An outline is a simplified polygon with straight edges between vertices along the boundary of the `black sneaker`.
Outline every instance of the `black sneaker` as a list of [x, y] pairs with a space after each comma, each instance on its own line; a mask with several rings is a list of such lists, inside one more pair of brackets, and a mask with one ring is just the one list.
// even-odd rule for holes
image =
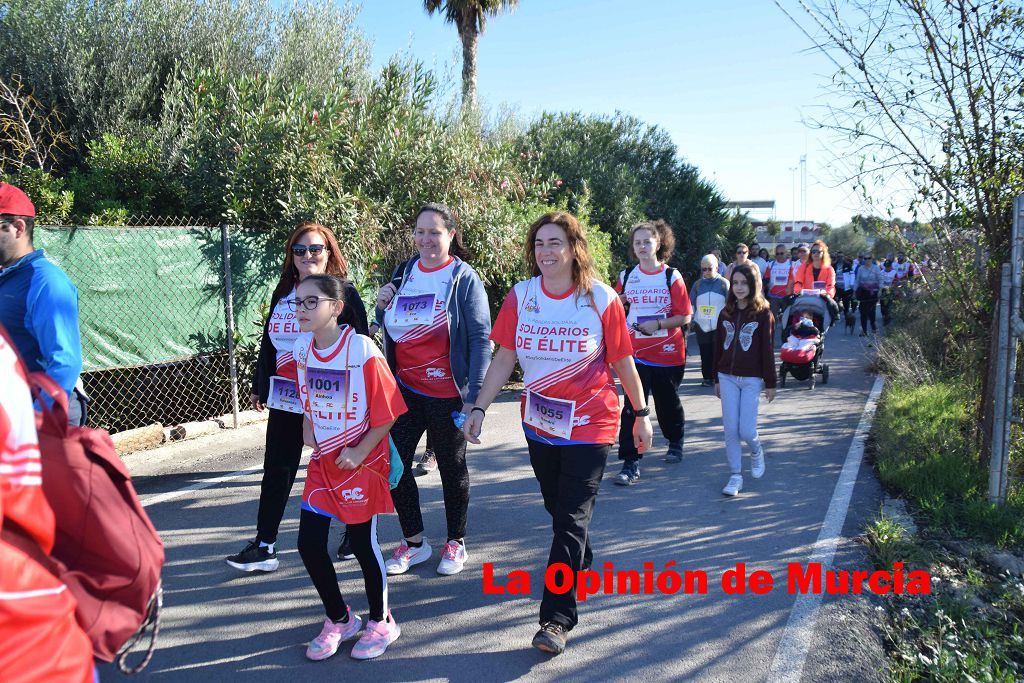
[[567, 630], [565, 626], [555, 622], [546, 622], [541, 628], [534, 637], [532, 642], [532, 646], [544, 652], [556, 655], [562, 653], [566, 647]]
[[337, 560], [347, 560], [354, 559], [355, 556], [351, 549], [347, 529], [346, 529], [343, 534], [340, 544], [337, 551]]
[[276, 554], [276, 550], [271, 550], [266, 547], [261, 547], [258, 541], [251, 541], [240, 553], [224, 558], [227, 564], [236, 569], [247, 572], [259, 571], [264, 572], [271, 572], [278, 569], [279, 563]]

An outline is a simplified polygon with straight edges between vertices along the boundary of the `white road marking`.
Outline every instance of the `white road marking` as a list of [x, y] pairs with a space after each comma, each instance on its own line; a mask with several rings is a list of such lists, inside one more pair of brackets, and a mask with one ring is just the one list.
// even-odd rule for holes
[[[818, 538], [807, 562], [819, 562], [824, 570], [831, 569], [838, 541], [841, 535], [864, 452], [865, 442], [871, 427], [879, 396], [884, 385], [884, 378], [878, 375], [868, 398], [837, 483]], [[798, 595], [788, 620], [767, 677], [768, 683], [799, 682], [813, 635], [813, 629], [823, 595], [808, 593]]]
[[172, 500], [191, 492], [208, 488], [224, 482], [228, 481], [257, 472], [263, 469], [262, 465], [230, 473], [226, 475], [204, 480], [174, 491], [148, 496], [141, 501], [144, 507]]

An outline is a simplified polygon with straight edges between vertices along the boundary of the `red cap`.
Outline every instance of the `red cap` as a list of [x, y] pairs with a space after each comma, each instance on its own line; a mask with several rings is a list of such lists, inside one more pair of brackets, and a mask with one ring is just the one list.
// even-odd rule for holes
[[13, 185], [6, 183], [0, 183], [0, 214], [29, 217], [35, 217], [36, 213], [34, 205], [24, 191]]

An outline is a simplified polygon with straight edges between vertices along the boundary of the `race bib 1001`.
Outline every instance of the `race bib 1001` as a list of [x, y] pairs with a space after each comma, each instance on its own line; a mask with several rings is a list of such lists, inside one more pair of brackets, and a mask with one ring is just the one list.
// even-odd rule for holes
[[399, 295], [396, 299], [393, 311], [394, 320], [399, 325], [405, 326], [424, 325], [430, 324], [434, 320], [435, 295], [431, 293], [415, 295]]
[[279, 376], [272, 376], [270, 379], [270, 389], [267, 403], [267, 407], [293, 413], [301, 413], [303, 412], [298, 392], [297, 384], [294, 380]]
[[349, 375], [348, 371], [328, 368], [307, 368], [306, 375], [308, 395], [311, 408], [322, 413], [342, 413], [345, 409]]
[[527, 390], [525, 415], [524, 422], [537, 429], [567, 440], [571, 437], [575, 406], [575, 401], [552, 398]]
[[[651, 315], [637, 315], [637, 325], [645, 323], [645, 322], [662, 320], [666, 319], [666, 314], [655, 314]], [[641, 332], [642, 336], [653, 338], [664, 337], [668, 337], [668, 330], [664, 329], [659, 329], [654, 332], [646, 335]]]

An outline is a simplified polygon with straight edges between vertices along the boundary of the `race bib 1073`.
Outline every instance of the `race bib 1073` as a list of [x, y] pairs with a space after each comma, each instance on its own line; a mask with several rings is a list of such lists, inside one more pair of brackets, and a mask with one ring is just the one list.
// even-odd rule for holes
[[431, 323], [434, 319], [435, 295], [431, 293], [415, 295], [399, 295], [396, 299], [393, 314], [396, 323], [403, 326], [426, 325]]

